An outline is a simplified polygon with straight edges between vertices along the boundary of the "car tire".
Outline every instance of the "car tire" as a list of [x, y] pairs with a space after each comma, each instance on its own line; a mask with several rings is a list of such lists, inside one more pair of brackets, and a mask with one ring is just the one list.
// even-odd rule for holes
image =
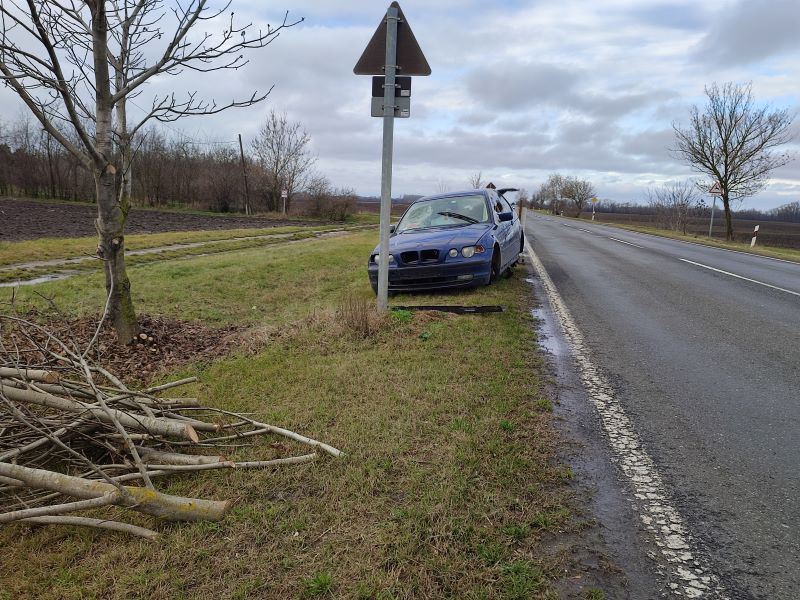
[[493, 249], [491, 265], [491, 272], [489, 280], [489, 285], [498, 279], [501, 273], [500, 272], [501, 260], [502, 260], [499, 247], [496, 244]]

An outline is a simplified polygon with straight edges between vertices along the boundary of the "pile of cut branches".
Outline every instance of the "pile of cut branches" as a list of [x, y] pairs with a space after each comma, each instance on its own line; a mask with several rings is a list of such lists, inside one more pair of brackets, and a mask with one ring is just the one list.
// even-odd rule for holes
[[[201, 405], [195, 398], [171, 397], [173, 389], [196, 380], [190, 378], [140, 390], [130, 389], [111, 372], [86, 359], [96, 338], [83, 351], [49, 333], [45, 328], [19, 317], [0, 315], [0, 523], [73, 524], [122, 531], [152, 539], [157, 532], [121, 521], [74, 516], [79, 511], [114, 505], [173, 521], [220, 520], [231, 507], [231, 502], [173, 496], [156, 491], [153, 481], [167, 476], [217, 469], [263, 468], [311, 462], [322, 452], [338, 457], [343, 454], [333, 447], [282, 428], [260, 422], [247, 415]], [[222, 451], [268, 435], [281, 435], [314, 448], [309, 454], [268, 460], [234, 461], [225, 457]]]

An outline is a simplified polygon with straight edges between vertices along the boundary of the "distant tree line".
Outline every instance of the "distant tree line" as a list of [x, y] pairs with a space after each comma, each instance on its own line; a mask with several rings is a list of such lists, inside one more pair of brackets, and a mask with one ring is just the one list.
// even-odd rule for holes
[[[734, 218], [746, 220], [791, 222], [800, 223], [800, 201], [794, 201], [769, 210], [761, 210], [751, 208], [731, 211]], [[636, 202], [618, 202], [603, 198], [596, 206], [596, 212], [615, 214], [657, 215], [659, 211], [663, 210], [662, 207]], [[709, 217], [711, 212], [711, 206], [702, 198], [692, 205], [689, 211], [689, 217]]]
[[594, 186], [590, 181], [571, 176], [564, 176], [558, 173], [552, 173], [536, 192], [531, 195], [530, 203], [535, 208], [548, 209], [551, 213], [577, 217], [588, 206], [595, 194]]
[[[252, 143], [244, 146], [245, 163], [243, 168], [238, 144], [229, 142], [198, 141], [154, 126], [139, 133], [133, 141], [131, 168], [131, 202], [134, 206], [155, 207], [181, 206], [217, 212], [245, 212], [247, 202], [252, 212], [279, 212], [283, 210], [282, 190], [287, 190], [286, 211], [315, 217], [341, 220], [352, 214], [357, 203], [354, 190], [334, 188], [325, 176], [313, 170], [315, 158], [310, 151], [310, 138], [299, 123], [290, 121], [285, 115], [273, 111], [268, 116]], [[95, 201], [95, 184], [92, 174], [51, 136], [27, 117], [11, 123], [0, 121], [0, 195], [73, 201]], [[245, 194], [244, 171], [249, 179]]]

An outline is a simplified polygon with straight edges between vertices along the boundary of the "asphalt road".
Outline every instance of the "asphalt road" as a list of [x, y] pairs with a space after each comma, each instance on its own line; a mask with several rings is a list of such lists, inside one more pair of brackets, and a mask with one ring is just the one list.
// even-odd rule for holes
[[545, 217], [530, 213], [525, 233], [586, 339], [593, 360], [613, 384], [616, 393], [667, 486], [669, 494], [731, 598], [800, 599], [800, 265], [639, 234], [577, 220]]

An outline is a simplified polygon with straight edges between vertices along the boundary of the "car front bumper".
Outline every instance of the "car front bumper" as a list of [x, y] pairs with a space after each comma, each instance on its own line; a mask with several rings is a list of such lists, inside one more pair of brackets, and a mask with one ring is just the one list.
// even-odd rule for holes
[[[491, 259], [484, 261], [477, 260], [420, 266], [389, 265], [389, 291], [394, 292], [419, 291], [436, 289], [465, 288], [488, 284], [491, 277]], [[378, 266], [374, 264], [368, 264], [368, 271], [371, 285], [375, 291], [378, 285]]]

